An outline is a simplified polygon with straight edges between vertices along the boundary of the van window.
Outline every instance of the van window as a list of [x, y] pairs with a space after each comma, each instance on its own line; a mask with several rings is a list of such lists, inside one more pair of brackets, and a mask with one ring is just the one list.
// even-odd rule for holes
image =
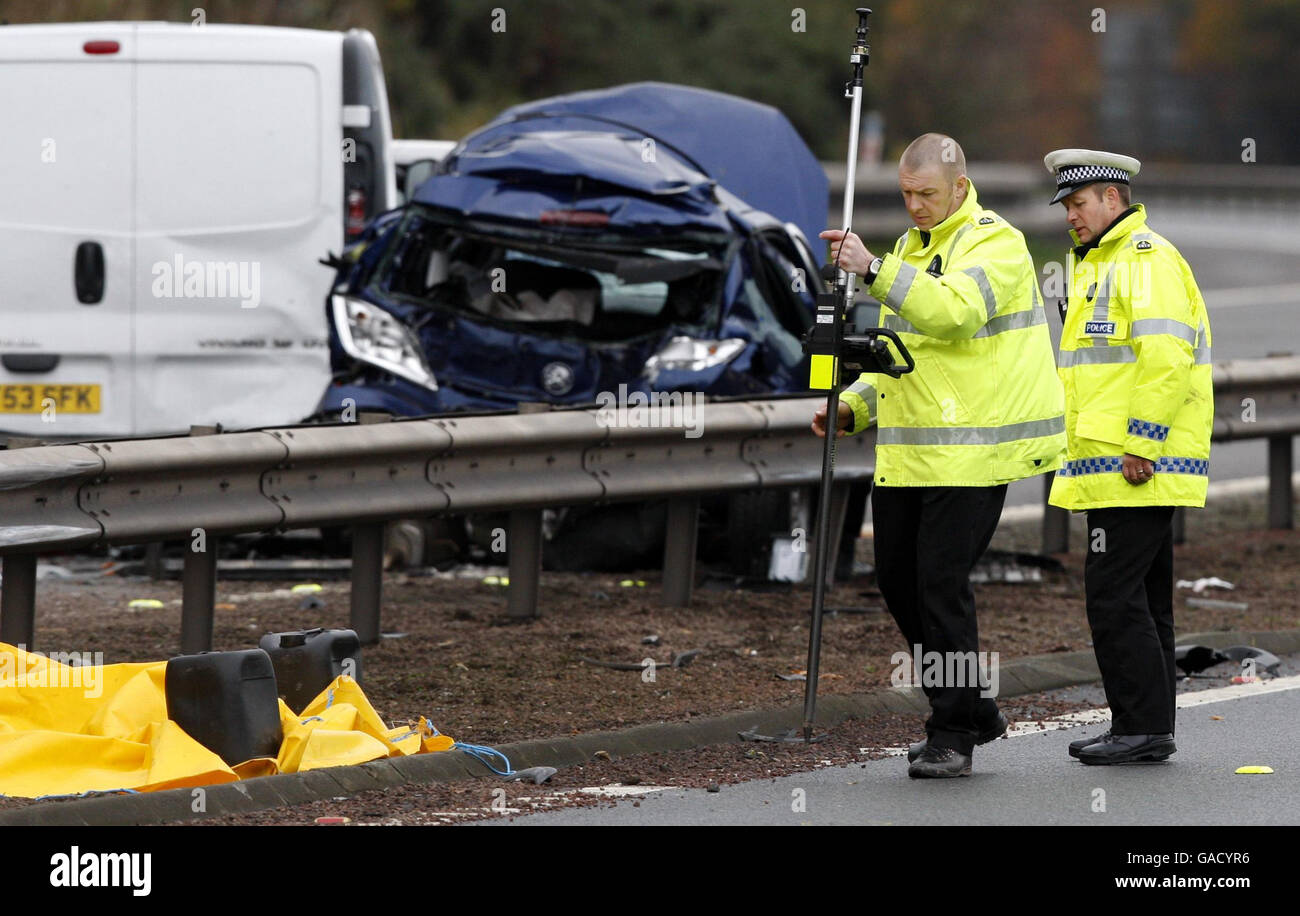
[[138, 227], [143, 231], [172, 231], [268, 227], [310, 221], [321, 205], [322, 158], [321, 90], [317, 73], [307, 65], [202, 63], [190, 60], [171, 62], [141, 61], [138, 65]]

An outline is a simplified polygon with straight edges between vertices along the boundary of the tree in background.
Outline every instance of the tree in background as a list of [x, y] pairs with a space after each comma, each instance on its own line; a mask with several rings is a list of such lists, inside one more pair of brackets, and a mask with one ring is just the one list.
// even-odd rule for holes
[[[676, 82], [737, 94], [781, 109], [819, 153], [827, 154], [845, 119], [839, 98], [855, 17], [839, 3], [823, 0], [804, 3], [797, 17], [789, 3], [762, 2], [740, 3], [717, 0], [657, 0], [638, 4], [537, 1], [513, 5], [496, 0], [435, 0], [417, 5], [413, 14], [420, 23], [420, 43], [430, 51], [424, 70], [427, 79], [446, 81], [451, 111], [409, 111], [404, 114], [426, 131], [436, 119], [445, 136], [460, 136], [510, 104], [557, 94], [645, 80]], [[505, 9], [504, 31], [492, 31], [493, 9]]]
[[[923, 131], [938, 130], [958, 136], [972, 159], [1036, 161], [1047, 148], [1108, 143], [1140, 149], [1152, 159], [1234, 162], [1246, 136], [1259, 140], [1259, 161], [1300, 163], [1294, 88], [1300, 81], [1300, 4], [1291, 0], [1005, 0], [880, 0], [873, 18], [864, 108], [883, 112], [887, 159]], [[842, 159], [849, 120], [842, 92], [856, 17], [846, 0], [641, 0], [297, 0], [0, 0], [0, 14], [12, 22], [153, 19], [187, 22], [200, 5], [207, 20], [341, 30], [360, 26], [375, 32], [383, 58], [398, 137], [458, 139], [512, 104], [557, 94], [643, 80], [664, 80], [728, 92], [773, 105], [786, 114], [820, 158]]]
[[1046, 150], [1070, 145], [1091, 134], [1097, 81], [1097, 36], [1090, 31], [1094, 2], [1079, 0], [1004, 0], [993, 4], [983, 0], [892, 0], [882, 4], [878, 78], [882, 79], [889, 145], [896, 154], [916, 135], [932, 130], [957, 136], [969, 158], [987, 160], [1035, 160]]
[[1297, 100], [1297, 89], [1300, 85], [1300, 5], [1292, 0], [1252, 0], [1242, 3], [1227, 3], [1222, 0], [1195, 0], [1181, 34], [1179, 65], [1184, 75], [1196, 83], [1199, 103], [1205, 108], [1207, 131], [1201, 140], [1214, 151], [1205, 157], [1218, 161], [1242, 158], [1246, 139], [1255, 140], [1255, 161], [1275, 164], [1300, 162], [1300, 104]]

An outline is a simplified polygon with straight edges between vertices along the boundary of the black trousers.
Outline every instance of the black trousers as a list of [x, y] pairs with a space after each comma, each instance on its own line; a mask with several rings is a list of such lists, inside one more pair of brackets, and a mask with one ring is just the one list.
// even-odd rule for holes
[[[919, 643], [924, 654], [934, 652], [946, 660], [949, 653], [977, 653], [979, 646], [974, 597], [968, 576], [990, 542], [1001, 514], [1007, 486], [989, 487], [874, 487], [872, 494], [873, 528], [878, 584], [887, 605], [911, 651]], [[977, 733], [995, 720], [999, 710], [991, 697], [981, 697], [978, 683], [953, 684], [926, 685], [922, 666], [922, 684], [932, 709], [926, 724], [928, 742], [970, 755]]]
[[1086, 611], [1106, 695], [1112, 714], [1112, 732], [1118, 735], [1174, 733], [1177, 672], [1174, 661], [1172, 507], [1122, 507], [1088, 510], [1089, 545], [1085, 566]]

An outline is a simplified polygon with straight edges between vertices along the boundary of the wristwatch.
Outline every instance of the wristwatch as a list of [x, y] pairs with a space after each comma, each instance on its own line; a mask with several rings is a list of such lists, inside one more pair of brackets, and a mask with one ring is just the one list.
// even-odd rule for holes
[[876, 257], [870, 264], [867, 272], [863, 278], [864, 283], [869, 286], [873, 283], [883, 264], [883, 257]]

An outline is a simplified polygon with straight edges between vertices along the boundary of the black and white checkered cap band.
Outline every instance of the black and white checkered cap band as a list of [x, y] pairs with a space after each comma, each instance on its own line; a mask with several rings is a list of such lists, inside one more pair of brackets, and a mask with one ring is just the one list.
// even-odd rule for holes
[[1056, 173], [1058, 187], [1063, 187], [1099, 181], [1114, 181], [1126, 183], [1130, 182], [1130, 174], [1126, 171], [1115, 167], [1092, 165], [1064, 166]]

